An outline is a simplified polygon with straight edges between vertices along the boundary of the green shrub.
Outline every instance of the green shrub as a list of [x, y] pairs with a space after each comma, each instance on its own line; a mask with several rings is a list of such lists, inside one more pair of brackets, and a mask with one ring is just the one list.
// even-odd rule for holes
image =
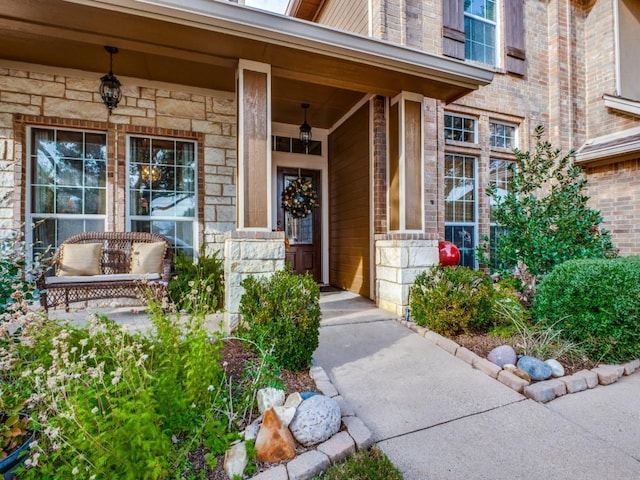
[[242, 284], [245, 290], [240, 303], [240, 313], [244, 319], [238, 332], [259, 345], [273, 344], [274, 348], [274, 356], [279, 365], [286, 369], [299, 370], [306, 368], [311, 364], [312, 355], [318, 345], [319, 327], [320, 323], [319, 288], [310, 275], [295, 275], [285, 270], [277, 272], [269, 278], [260, 278], [250, 277], [244, 280]]
[[640, 330], [638, 323], [640, 312], [640, 258], [632, 258], [572, 260], [558, 266], [541, 282], [534, 300], [534, 315], [542, 325], [553, 325], [560, 330], [563, 338], [579, 344], [594, 361], [614, 362], [630, 360], [640, 357]]
[[190, 314], [203, 315], [221, 310], [224, 302], [224, 269], [223, 260], [217, 257], [219, 252], [215, 251], [212, 255], [205, 254], [203, 247], [196, 262], [182, 253], [178, 254], [174, 260], [174, 274], [168, 285], [168, 291], [170, 300], [175, 306], [177, 310], [183, 310]]
[[575, 150], [564, 154], [558, 149], [553, 148], [550, 142], [541, 140], [545, 130], [539, 125], [535, 131], [536, 146], [533, 152], [514, 150], [516, 159], [509, 167], [510, 181], [507, 191], [498, 188], [494, 182], [486, 191], [492, 201], [492, 218], [501, 228], [496, 238], [484, 237], [478, 252], [482, 262], [499, 271], [511, 271], [516, 267], [535, 276], [549, 273], [554, 266], [570, 259], [614, 257], [616, 253], [609, 233], [600, 227], [602, 215], [588, 206], [589, 197], [584, 193], [588, 183], [580, 167], [575, 164]]
[[418, 324], [444, 335], [454, 335], [462, 333], [469, 333], [486, 330], [493, 321], [492, 305], [493, 285], [491, 278], [483, 273], [461, 266], [449, 267], [437, 266], [418, 275], [410, 291], [410, 307], [412, 316]]

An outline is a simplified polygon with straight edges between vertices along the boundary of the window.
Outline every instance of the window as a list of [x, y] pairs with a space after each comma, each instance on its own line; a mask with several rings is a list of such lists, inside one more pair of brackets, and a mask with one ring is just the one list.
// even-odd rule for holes
[[100, 132], [33, 127], [28, 130], [29, 140], [29, 175], [30, 191], [27, 218], [27, 222], [35, 225], [33, 236], [34, 252], [41, 252], [49, 246], [56, 247], [71, 235], [85, 231], [103, 231], [105, 227], [106, 211], [106, 133]]
[[306, 150], [302, 142], [299, 138], [295, 138], [279, 136], [272, 136], [272, 151], [313, 155], [322, 155], [322, 141], [311, 140], [307, 149]]
[[464, 5], [465, 58], [491, 65], [495, 65], [496, 61], [496, 11], [495, 0], [465, 0]]
[[471, 268], [475, 268], [476, 225], [476, 189], [476, 157], [446, 154], [445, 159], [445, 240], [453, 242], [459, 248], [461, 256], [460, 264]]
[[132, 136], [129, 140], [128, 153], [129, 171], [128, 208], [129, 223], [131, 231], [151, 232], [160, 234], [168, 238], [173, 245], [176, 253], [182, 252], [190, 257], [194, 256], [194, 237], [196, 229], [196, 144], [190, 141]]
[[[489, 180], [491, 185], [495, 185], [499, 196], [502, 197], [508, 193], [512, 187], [513, 171], [515, 165], [513, 161], [491, 158], [490, 165]], [[502, 230], [501, 226], [497, 224], [494, 215], [495, 202], [492, 197], [490, 200], [490, 250], [491, 262], [495, 267], [496, 261], [496, 247], [495, 243]]]
[[476, 120], [472, 118], [448, 114], [445, 114], [444, 119], [445, 139], [449, 140], [473, 143], [477, 143], [476, 128]]
[[505, 148], [511, 150], [515, 147], [516, 143], [516, 126], [495, 122], [490, 122], [490, 143], [491, 147]]

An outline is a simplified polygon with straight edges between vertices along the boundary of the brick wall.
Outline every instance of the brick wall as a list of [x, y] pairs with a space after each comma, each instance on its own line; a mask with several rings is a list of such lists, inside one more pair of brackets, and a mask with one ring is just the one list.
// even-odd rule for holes
[[186, 90], [181, 87], [157, 86], [129, 79], [123, 81], [123, 99], [110, 117], [97, 92], [99, 82], [98, 77], [88, 73], [44, 73], [25, 69], [4, 68], [0, 65], [0, 221], [3, 227], [9, 227], [15, 219], [24, 219], [26, 136], [26, 127], [31, 124], [52, 125], [67, 128], [85, 128], [106, 131], [108, 136], [109, 180], [108, 192], [110, 208], [107, 221], [107, 229], [123, 229], [125, 220], [125, 180], [117, 182], [117, 178], [126, 179], [126, 138], [128, 134], [175, 137], [198, 141], [199, 239], [212, 249], [222, 249], [224, 244], [224, 233], [235, 228], [236, 210], [236, 103], [233, 93], [216, 92], [199, 89]]

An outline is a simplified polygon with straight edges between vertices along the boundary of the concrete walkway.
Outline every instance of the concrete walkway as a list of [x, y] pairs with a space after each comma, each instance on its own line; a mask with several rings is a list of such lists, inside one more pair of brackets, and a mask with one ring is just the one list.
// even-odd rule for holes
[[623, 378], [616, 384], [566, 396], [545, 405], [529, 400], [441, 349], [431, 342], [401, 325], [388, 313], [376, 308], [370, 301], [346, 292], [331, 292], [322, 294], [321, 303], [323, 317], [320, 333], [320, 345], [313, 358], [323, 367], [339, 392], [350, 404], [359, 418], [373, 431], [378, 445], [402, 472], [406, 480], [466, 479], [560, 479], [605, 480], [640, 479], [640, 372]]

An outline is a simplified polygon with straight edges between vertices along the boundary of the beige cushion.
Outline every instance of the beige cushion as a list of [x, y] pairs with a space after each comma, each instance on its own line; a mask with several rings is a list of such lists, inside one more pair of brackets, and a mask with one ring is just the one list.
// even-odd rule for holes
[[135, 274], [139, 274], [156, 273], [161, 274], [163, 269], [163, 262], [166, 246], [165, 242], [159, 241], [161, 242], [141, 243], [136, 242], [132, 244], [130, 273]]
[[69, 284], [76, 283], [92, 283], [112, 282], [116, 283], [120, 282], [141, 281], [146, 281], [157, 280], [161, 278], [161, 275], [157, 273], [141, 274], [133, 274], [127, 273], [125, 274], [112, 274], [88, 276], [66, 276], [61, 278], [59, 277], [46, 277], [45, 281], [47, 285]]
[[61, 244], [60, 260], [56, 275], [59, 276], [82, 276], [97, 275], [101, 274], [101, 260], [103, 245], [101, 243], [65, 244]]

